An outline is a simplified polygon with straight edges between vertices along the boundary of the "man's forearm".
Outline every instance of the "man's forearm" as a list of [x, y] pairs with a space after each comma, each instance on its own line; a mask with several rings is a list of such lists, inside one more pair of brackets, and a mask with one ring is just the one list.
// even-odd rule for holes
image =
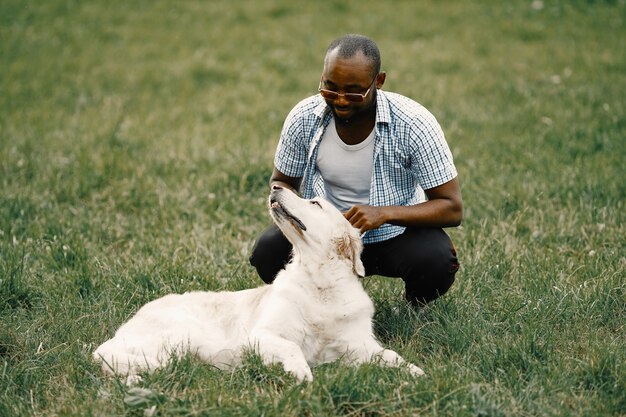
[[463, 214], [462, 206], [450, 200], [442, 199], [437, 199], [411, 206], [394, 206], [382, 207], [383, 222], [403, 226], [432, 227], [452, 227], [459, 226], [462, 220]]

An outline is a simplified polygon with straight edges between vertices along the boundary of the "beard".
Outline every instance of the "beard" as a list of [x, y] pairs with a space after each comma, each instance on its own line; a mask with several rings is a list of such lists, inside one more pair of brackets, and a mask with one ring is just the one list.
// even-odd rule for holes
[[354, 109], [350, 105], [344, 108], [338, 108], [332, 104], [327, 102], [332, 112], [336, 122], [339, 122], [345, 124], [353, 124], [365, 119], [367, 119], [375, 115], [377, 98], [376, 91], [374, 89], [372, 101], [363, 107]]

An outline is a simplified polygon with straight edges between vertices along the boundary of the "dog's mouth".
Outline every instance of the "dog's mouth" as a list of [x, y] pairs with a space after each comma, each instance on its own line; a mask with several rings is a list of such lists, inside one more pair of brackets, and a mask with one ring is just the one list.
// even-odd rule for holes
[[306, 227], [300, 219], [295, 216], [287, 210], [275, 199], [271, 199], [270, 204], [271, 209], [278, 217], [283, 218], [291, 222], [295, 226], [301, 230], [306, 231]]

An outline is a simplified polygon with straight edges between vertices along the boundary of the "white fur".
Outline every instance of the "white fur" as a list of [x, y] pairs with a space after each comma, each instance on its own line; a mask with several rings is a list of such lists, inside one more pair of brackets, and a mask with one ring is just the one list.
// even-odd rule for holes
[[405, 361], [395, 352], [382, 347], [374, 337], [372, 323], [374, 306], [357, 277], [365, 274], [360, 258], [362, 244], [357, 230], [351, 226], [341, 213], [325, 200], [303, 200], [287, 189], [275, 187], [270, 197], [270, 213], [278, 226], [293, 245], [293, 259], [277, 276], [273, 284], [236, 292], [192, 292], [164, 296], [145, 305], [107, 341], [97, 348], [93, 355], [107, 373], [128, 375], [131, 382], [139, 372], [164, 366], [172, 354], [192, 353], [201, 359], [222, 369], [238, 365], [245, 349], [254, 349], [266, 364], [278, 363], [300, 380], [312, 380], [311, 367], [343, 358], [356, 365], [370, 360], [389, 366], [405, 365], [413, 375], [423, 375], [423, 370]]

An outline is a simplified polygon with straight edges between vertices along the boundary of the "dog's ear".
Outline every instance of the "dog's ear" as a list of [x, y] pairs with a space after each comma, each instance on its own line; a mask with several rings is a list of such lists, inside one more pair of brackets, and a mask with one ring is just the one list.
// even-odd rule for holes
[[365, 270], [360, 256], [363, 248], [362, 242], [360, 236], [347, 232], [344, 235], [336, 240], [337, 252], [340, 257], [351, 261], [353, 265], [353, 272], [360, 277], [365, 277]]

